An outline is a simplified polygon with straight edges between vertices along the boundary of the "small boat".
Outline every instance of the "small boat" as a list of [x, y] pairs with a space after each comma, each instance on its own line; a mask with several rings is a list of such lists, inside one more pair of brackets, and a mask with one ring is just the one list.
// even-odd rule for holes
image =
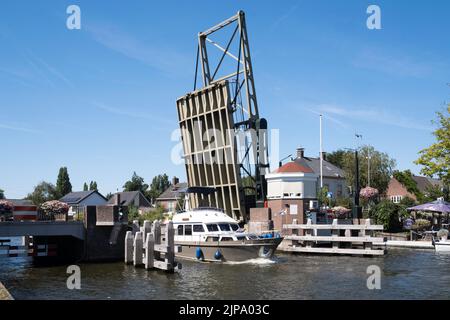
[[185, 204], [185, 210], [174, 214], [172, 221], [175, 229], [175, 244], [182, 246], [182, 251], [176, 254], [177, 257], [186, 259], [211, 262], [241, 262], [257, 258], [270, 259], [273, 255], [277, 247], [283, 239], [277, 232], [269, 232], [259, 235], [245, 232], [239, 226], [238, 222], [226, 214], [223, 209], [208, 206], [191, 209], [189, 206], [189, 193], [195, 193], [208, 194], [215, 192], [215, 188], [197, 187], [191, 187], [186, 189]]
[[432, 243], [434, 245], [436, 253], [437, 252], [450, 252], [450, 240], [444, 239], [439, 240], [435, 240], [433, 236]]

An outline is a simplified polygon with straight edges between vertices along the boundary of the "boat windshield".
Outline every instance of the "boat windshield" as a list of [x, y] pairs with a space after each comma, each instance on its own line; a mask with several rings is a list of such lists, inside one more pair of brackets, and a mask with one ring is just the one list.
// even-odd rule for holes
[[221, 231], [231, 231], [230, 226], [228, 223], [219, 223], [219, 228], [220, 226]]
[[237, 231], [239, 229], [239, 225], [237, 224], [230, 224], [231, 228], [233, 231]]
[[217, 224], [208, 224], [206, 225], [209, 232], [219, 231]]

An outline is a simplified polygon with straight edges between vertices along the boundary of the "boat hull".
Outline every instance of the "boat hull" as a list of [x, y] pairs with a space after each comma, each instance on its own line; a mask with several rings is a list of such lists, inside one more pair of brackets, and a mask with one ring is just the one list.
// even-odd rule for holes
[[[281, 242], [283, 238], [270, 238], [272, 239], [250, 240], [240, 242], [236, 241], [218, 242], [187, 242], [175, 241], [176, 245], [182, 246], [182, 251], [176, 254], [176, 257], [184, 259], [213, 262], [242, 262], [247, 260], [260, 258], [269, 259], [272, 257], [276, 249]], [[221, 252], [218, 255], [217, 252]]]
[[450, 241], [445, 241], [447, 242], [435, 242], [434, 244], [436, 252], [450, 252]]

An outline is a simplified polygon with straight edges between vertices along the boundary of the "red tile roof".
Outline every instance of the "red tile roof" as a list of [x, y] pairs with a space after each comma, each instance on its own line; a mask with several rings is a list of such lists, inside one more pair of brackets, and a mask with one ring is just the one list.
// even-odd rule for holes
[[303, 166], [299, 164], [296, 162], [292, 161], [287, 163], [275, 170], [276, 173], [294, 173], [298, 172], [307, 173], [313, 173], [313, 170], [310, 168], [306, 166]]

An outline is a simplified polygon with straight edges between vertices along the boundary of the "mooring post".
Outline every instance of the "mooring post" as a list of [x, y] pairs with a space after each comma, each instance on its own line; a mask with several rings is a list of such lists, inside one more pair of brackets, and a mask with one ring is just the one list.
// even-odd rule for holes
[[143, 236], [144, 248], [146, 248], [147, 236], [151, 231], [151, 227], [152, 225], [150, 221], [149, 220], [145, 220], [143, 224], [142, 230], [143, 232]]
[[145, 269], [150, 269], [154, 267], [154, 237], [152, 233], [147, 233], [146, 237], [146, 241], [145, 248], [146, 246], [145, 253]]
[[139, 222], [138, 220], [133, 220], [132, 227], [132, 231], [134, 236], [137, 232], [139, 232], [140, 231]]
[[[157, 220], [153, 222], [152, 229], [152, 233], [154, 237], [154, 244], [157, 245], [161, 244], [161, 226], [159, 221]], [[157, 260], [161, 259], [160, 258], [160, 252], [156, 251], [154, 253], [154, 258]]]
[[174, 234], [173, 223], [174, 222], [170, 221], [166, 224], [165, 233], [165, 245], [167, 249], [167, 252], [165, 257], [166, 263], [170, 266], [168, 269], [169, 271], [173, 271], [175, 266], [175, 261]]
[[134, 239], [134, 243], [133, 260], [134, 266], [141, 266], [143, 263], [143, 239], [142, 234], [141, 232], [137, 232]]
[[126, 232], [125, 241], [125, 263], [129, 264], [133, 263], [133, 243], [134, 239], [132, 231], [128, 231]]

